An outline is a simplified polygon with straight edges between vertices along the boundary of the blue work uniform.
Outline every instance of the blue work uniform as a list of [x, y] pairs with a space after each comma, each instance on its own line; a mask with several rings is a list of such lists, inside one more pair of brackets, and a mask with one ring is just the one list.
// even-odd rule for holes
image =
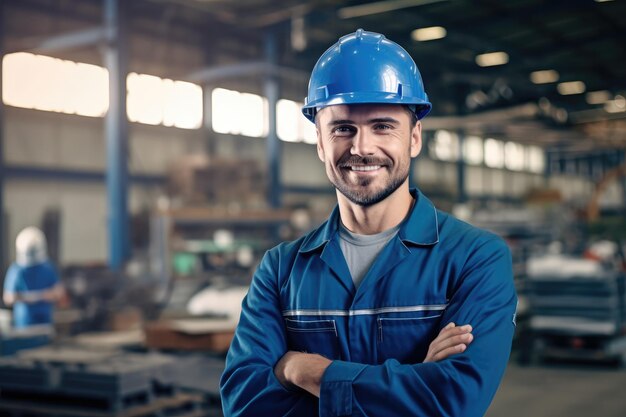
[[[54, 287], [58, 281], [57, 273], [51, 263], [46, 261], [35, 265], [25, 266], [14, 263], [10, 266], [5, 277], [4, 286], [4, 291], [18, 294], [23, 292], [48, 290]], [[53, 305], [51, 302], [42, 300], [34, 303], [27, 303], [20, 301], [16, 301], [13, 306], [13, 320], [15, 328], [23, 328], [31, 325], [42, 324], [51, 324], [53, 321]]]
[[[226, 367], [220, 383], [225, 416], [322, 416], [378, 416], [382, 417], [433, 416], [476, 417], [484, 415], [499, 385], [508, 361], [515, 324], [516, 295], [514, 287], [510, 252], [504, 241], [495, 235], [469, 225], [435, 208], [431, 202], [417, 190], [410, 190], [417, 202], [395, 237], [388, 242], [356, 290], [338, 241], [339, 211], [336, 207], [327, 222], [297, 241], [281, 244], [266, 253], [254, 276], [248, 293], [243, 302], [240, 321], [226, 359]], [[322, 376], [320, 400], [302, 390], [283, 388], [273, 371], [275, 365], [288, 350], [322, 354], [333, 361]], [[449, 322], [473, 325], [474, 340], [465, 351], [438, 362], [423, 363], [430, 343]]]

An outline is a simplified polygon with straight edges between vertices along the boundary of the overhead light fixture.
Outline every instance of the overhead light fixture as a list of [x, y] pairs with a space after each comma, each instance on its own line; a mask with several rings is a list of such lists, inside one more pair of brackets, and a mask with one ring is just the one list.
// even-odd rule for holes
[[558, 81], [559, 77], [559, 73], [554, 70], [538, 70], [540, 71], [535, 71], [530, 74], [530, 80], [535, 84], [543, 84], [550, 83]]
[[614, 99], [608, 101], [604, 104], [604, 108], [607, 112], [611, 113], [615, 113], [626, 112], [626, 98], [621, 95], [616, 95]]
[[416, 29], [411, 32], [411, 36], [413, 40], [418, 41], [428, 41], [432, 40], [441, 39], [445, 37], [447, 33], [446, 28], [439, 26], [434, 26], [432, 27], [428, 27], [424, 28]]
[[614, 0], [595, 0], [595, 2], [600, 3], [609, 2]]
[[484, 53], [486, 54], [477, 55], [475, 59], [477, 64], [482, 67], [494, 66], [501, 65], [508, 63], [509, 57], [506, 52], [498, 51], [500, 52]]
[[611, 99], [611, 93], [607, 90], [600, 90], [598, 91], [588, 92], [586, 95], [586, 103], [593, 105], [601, 104], [605, 103]]
[[564, 82], [557, 84], [557, 91], [562, 95], [567, 95], [580, 94], [586, 91], [586, 87], [583, 81], [571, 81], [569, 82]]
[[354, 6], [340, 8], [337, 12], [339, 18], [346, 19], [383, 13], [406, 8], [419, 6], [446, 1], [448, 0], [390, 0], [386, 1], [380, 1]]
[[296, 51], [301, 52], [305, 50], [307, 46], [307, 41], [305, 24], [305, 20], [303, 16], [293, 16], [291, 20], [291, 44], [292, 48]]

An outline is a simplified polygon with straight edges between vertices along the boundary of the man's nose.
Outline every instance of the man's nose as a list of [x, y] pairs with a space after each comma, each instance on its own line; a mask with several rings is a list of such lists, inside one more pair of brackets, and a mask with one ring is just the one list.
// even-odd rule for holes
[[360, 128], [354, 136], [352, 141], [351, 154], [356, 155], [364, 156], [369, 155], [373, 155], [375, 152], [375, 139], [366, 131]]

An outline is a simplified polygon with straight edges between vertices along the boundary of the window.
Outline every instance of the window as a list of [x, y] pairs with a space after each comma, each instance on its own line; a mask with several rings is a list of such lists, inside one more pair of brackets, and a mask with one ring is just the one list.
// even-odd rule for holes
[[485, 151], [484, 153], [485, 165], [492, 168], [504, 168], [504, 146], [502, 142], [494, 139], [489, 138], [485, 140], [484, 147]]
[[243, 93], [237, 91], [217, 88], [212, 91], [212, 126], [214, 131], [219, 133], [241, 135], [253, 137], [261, 137], [267, 134], [267, 100], [259, 95]]
[[99, 66], [58, 59], [46, 56], [22, 52], [7, 54], [2, 61], [3, 69], [3, 89], [2, 100], [7, 105], [17, 107], [93, 117], [102, 117], [108, 109], [108, 74], [107, 70]]
[[483, 142], [480, 137], [472, 136], [466, 136], [463, 142], [463, 153], [465, 162], [472, 165], [479, 165], [483, 163], [483, 155], [484, 151], [483, 146]]
[[510, 170], [517, 171], [522, 171], [525, 167], [525, 150], [524, 146], [518, 143], [512, 142], [507, 142], [504, 147], [505, 163], [506, 168]]
[[[109, 85], [108, 72], [104, 67], [59, 59], [41, 55], [20, 52], [6, 55], [3, 60], [3, 102], [10, 106], [94, 117], [104, 117], [109, 106]], [[188, 129], [200, 128], [202, 119], [202, 90], [200, 86], [190, 83], [165, 79], [149, 75], [132, 73], [127, 76], [127, 113], [130, 121], [155, 125], [160, 124]]]
[[298, 110], [296, 102], [288, 100], [279, 100], [277, 104], [277, 133], [279, 138], [288, 142], [296, 142], [300, 141], [298, 117], [294, 117]]
[[453, 161], [457, 160], [459, 156], [458, 147], [458, 136], [454, 133], [444, 130], [437, 130], [430, 146], [430, 155], [436, 159], [444, 161]]
[[302, 103], [283, 99], [278, 101], [277, 106], [277, 134], [280, 139], [289, 142], [302, 142], [315, 144], [317, 140], [315, 125], [306, 119], [301, 112]]
[[172, 126], [187, 129], [196, 129], [200, 127], [202, 122], [202, 90], [200, 86], [191, 83], [166, 79], [144, 74], [130, 73], [127, 78], [127, 113], [130, 121], [154, 125], [162, 124], [166, 126]]
[[526, 169], [534, 173], [543, 173], [545, 168], [545, 155], [543, 149], [539, 147], [535, 146], [528, 146], [526, 149], [527, 154], [526, 161]]

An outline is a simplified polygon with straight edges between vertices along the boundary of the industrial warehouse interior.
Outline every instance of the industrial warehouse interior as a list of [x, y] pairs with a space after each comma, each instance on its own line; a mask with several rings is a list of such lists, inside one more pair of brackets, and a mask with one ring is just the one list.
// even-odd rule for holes
[[[485, 415], [489, 417], [622, 417], [626, 415], [626, 158], [626, 0], [366, 0], [0, 0], [0, 261], [3, 295], [0, 305], [0, 417], [122, 417], [281, 416], [250, 407], [248, 414], [223, 407], [219, 384], [242, 311], [242, 304], [264, 255], [283, 242], [297, 240], [325, 222], [338, 204], [338, 194], [322, 161], [317, 127], [302, 114], [311, 74], [320, 56], [343, 36], [362, 30], [380, 33], [406, 50], [416, 63], [433, 110], [421, 121], [422, 149], [410, 163], [408, 180], [439, 210], [502, 238], [512, 255], [513, 283], [518, 300], [512, 344], [504, 375]], [[18, 281], [23, 271], [41, 271], [36, 288]], [[409, 416], [406, 412], [324, 414], [322, 406], [318, 415]], [[26, 323], [34, 308], [48, 319]], [[478, 415], [439, 412], [428, 417]], [[261, 291], [260, 297], [271, 301], [275, 294]], [[344, 316], [362, 315], [362, 310], [348, 310]], [[354, 67], [354, 78], [369, 69]], [[479, 335], [466, 353], [479, 346]], [[480, 333], [480, 323], [470, 323]]]

